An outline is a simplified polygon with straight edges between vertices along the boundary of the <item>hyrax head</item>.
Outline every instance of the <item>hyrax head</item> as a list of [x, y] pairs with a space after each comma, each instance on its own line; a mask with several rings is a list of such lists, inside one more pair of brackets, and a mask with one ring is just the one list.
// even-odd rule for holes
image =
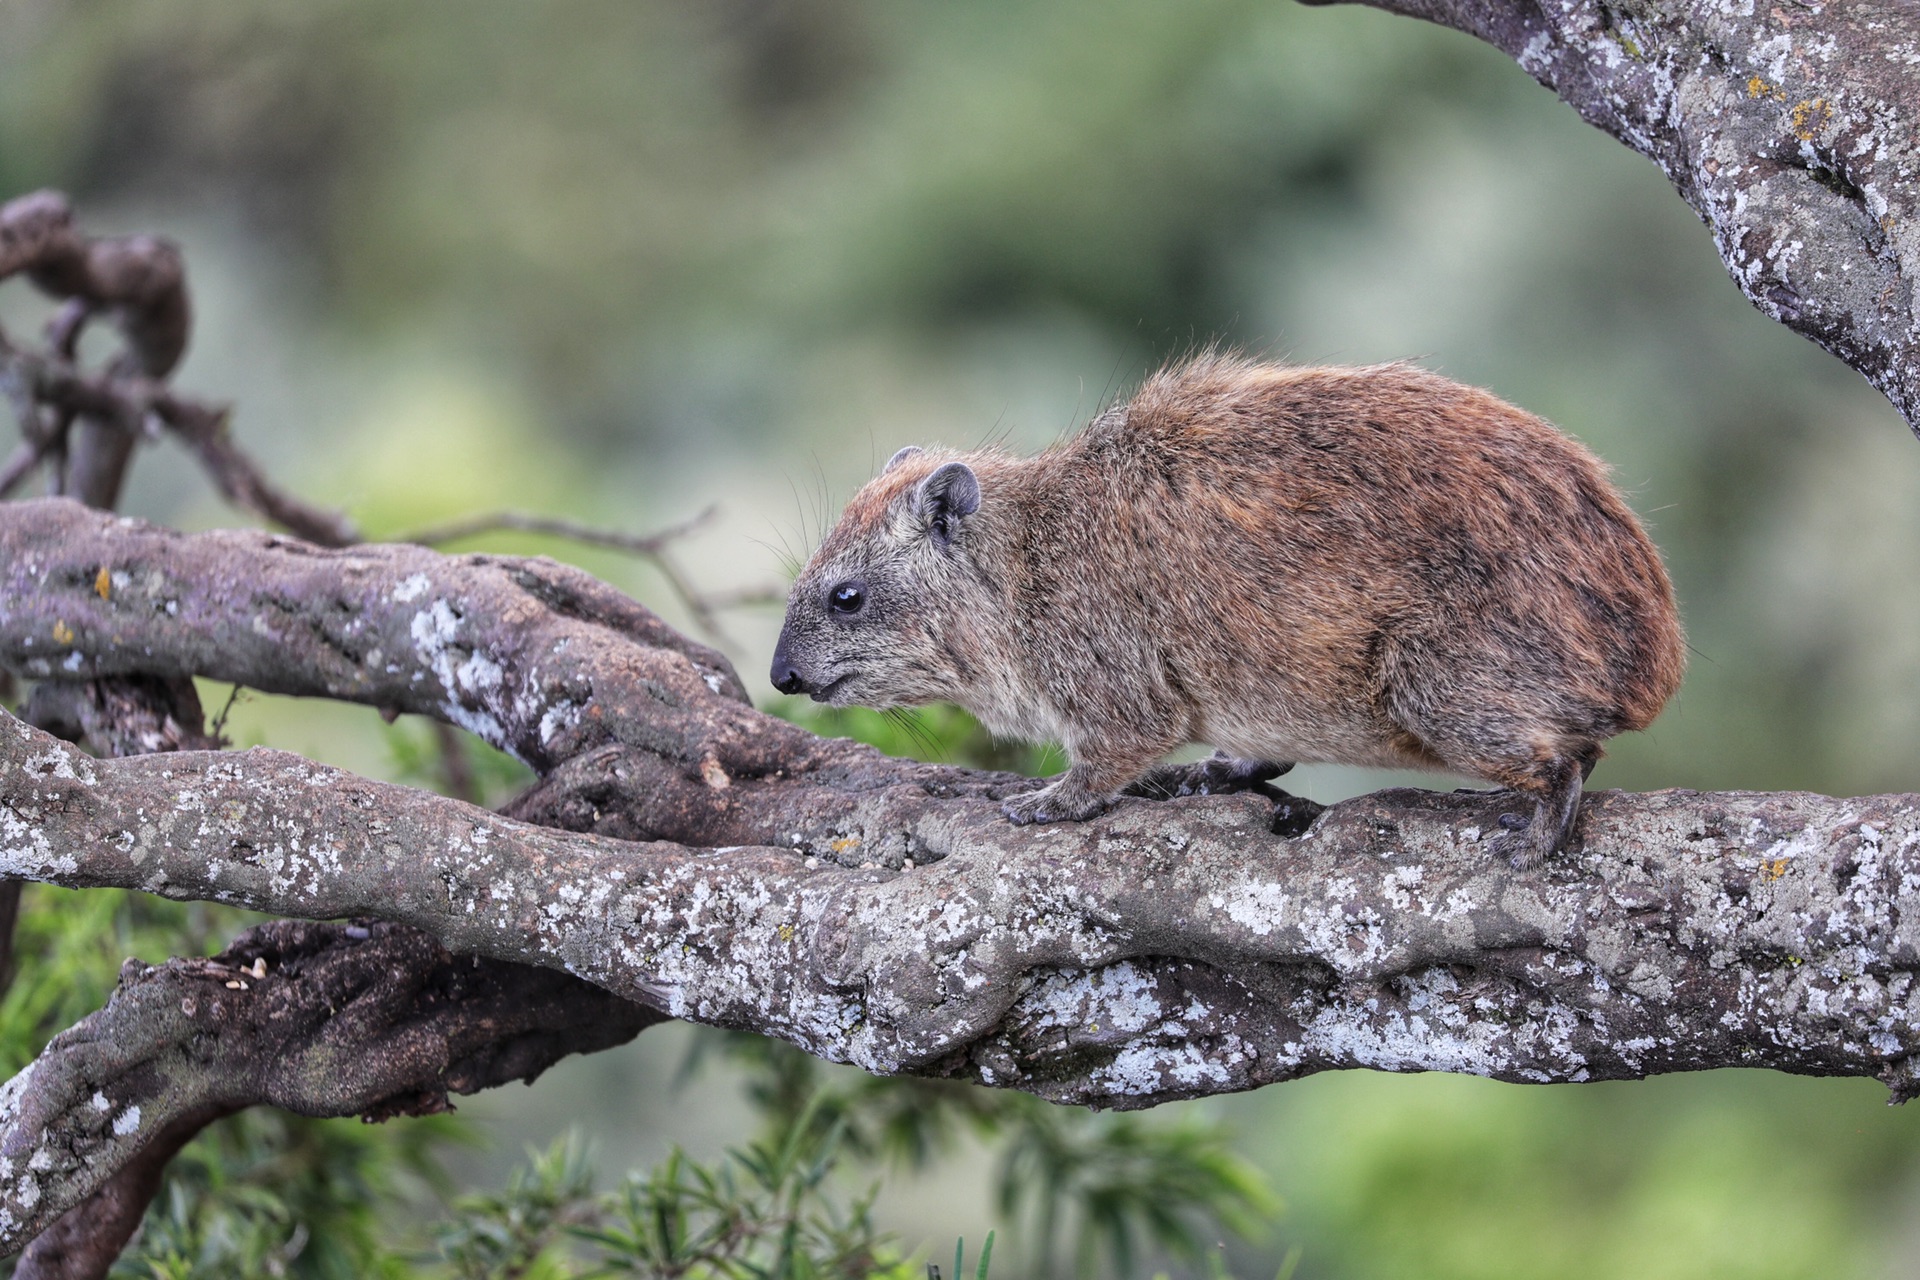
[[983, 585], [970, 558], [981, 500], [980, 480], [965, 461], [942, 459], [910, 446], [896, 454], [883, 471], [856, 495], [794, 583], [771, 669], [772, 684], [783, 693], [808, 693], [817, 702], [884, 708], [957, 698], [967, 679], [963, 633], [969, 611], [982, 605]]

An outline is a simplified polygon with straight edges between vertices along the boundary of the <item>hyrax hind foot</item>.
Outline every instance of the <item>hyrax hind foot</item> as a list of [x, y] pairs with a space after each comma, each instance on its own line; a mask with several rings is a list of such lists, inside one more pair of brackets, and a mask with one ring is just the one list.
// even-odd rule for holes
[[1585, 773], [1590, 771], [1592, 763], [1562, 756], [1546, 763], [1524, 784], [1503, 795], [1532, 802], [1526, 812], [1503, 812], [1497, 819], [1500, 829], [1489, 842], [1489, 851], [1496, 857], [1505, 857], [1517, 870], [1528, 871], [1539, 868], [1548, 856], [1560, 852], [1569, 840], [1578, 810]]
[[1274, 763], [1237, 759], [1220, 751], [1207, 759], [1192, 763], [1155, 766], [1126, 788], [1124, 794], [1155, 800], [1167, 800], [1190, 795], [1218, 795], [1253, 791], [1277, 800], [1284, 793], [1266, 784], [1293, 769], [1293, 763]]

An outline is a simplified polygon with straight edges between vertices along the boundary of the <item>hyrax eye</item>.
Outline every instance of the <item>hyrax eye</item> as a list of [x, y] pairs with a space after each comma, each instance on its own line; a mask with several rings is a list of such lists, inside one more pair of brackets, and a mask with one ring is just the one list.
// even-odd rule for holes
[[857, 581], [848, 581], [835, 586], [829, 594], [829, 607], [835, 614], [850, 615], [860, 612], [866, 601], [864, 584]]

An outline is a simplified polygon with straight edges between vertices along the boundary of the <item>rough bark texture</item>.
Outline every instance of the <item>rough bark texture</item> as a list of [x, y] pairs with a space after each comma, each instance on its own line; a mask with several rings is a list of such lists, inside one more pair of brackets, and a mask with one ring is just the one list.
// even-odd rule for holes
[[13, 1271], [17, 1280], [97, 1280], [108, 1272], [141, 1223], [148, 1206], [160, 1190], [167, 1165], [200, 1130], [231, 1113], [218, 1109], [184, 1113], [166, 1126], [157, 1126], [137, 1148], [124, 1154], [124, 1162], [90, 1194], [40, 1231], [22, 1252]]
[[72, 1205], [79, 1205], [29, 1247], [19, 1267], [34, 1276], [101, 1275], [137, 1226], [168, 1159], [207, 1123], [248, 1106], [268, 1103], [307, 1115], [384, 1117], [446, 1110], [448, 1093], [469, 1093], [538, 1075], [560, 1057], [622, 1044], [661, 1016], [561, 973], [450, 953], [416, 929], [372, 920], [343, 926], [280, 921], [248, 930], [222, 955], [150, 967], [129, 960], [110, 1005], [55, 1038], [31, 1067], [0, 1092], [0, 1248], [14, 1249]]
[[[1589, 796], [1572, 851], [1540, 874], [1516, 874], [1484, 851], [1497, 807], [1487, 795], [1392, 791], [1330, 807], [1297, 838], [1273, 834], [1270, 802], [1252, 795], [1130, 802], [1090, 823], [1033, 830], [1005, 825], [992, 801], [1017, 779], [889, 759], [853, 743], [820, 740], [748, 707], [726, 662], [589, 578], [548, 562], [372, 546], [332, 552], [265, 534], [178, 535], [52, 500], [0, 508], [0, 664], [33, 673], [200, 675], [432, 714], [461, 723], [545, 771], [512, 818], [262, 750], [98, 760], [15, 721], [0, 724], [0, 873], [68, 885], [118, 885], [320, 919], [372, 915], [428, 934], [449, 952], [563, 970], [662, 1013], [764, 1032], [868, 1069], [972, 1078], [1061, 1100], [1125, 1107], [1255, 1086], [1332, 1067], [1467, 1071], [1510, 1080], [1591, 1080], [1731, 1064], [1882, 1077], [1903, 1097], [1920, 1036], [1913, 981], [1920, 949], [1920, 797], [1602, 792]], [[136, 1130], [106, 1138], [124, 1104], [91, 1118], [53, 1078], [60, 1042], [0, 1102], [1, 1249], [89, 1191], [155, 1126], [203, 1100], [201, 1074], [151, 1068]], [[186, 1033], [169, 995], [148, 1021], [134, 982], [103, 1016], [154, 1029], [113, 1043], [176, 1044]], [[207, 1032], [242, 1057], [259, 1031], [241, 1017]], [[571, 999], [592, 988], [555, 973]]]
[[1819, 344], [1865, 375], [1920, 433], [1920, 146], [1920, 7], [1902, 0], [1359, 0], [1467, 32], [1498, 47], [1595, 125], [1655, 161], [1709, 228], [1734, 282], [1761, 311]]

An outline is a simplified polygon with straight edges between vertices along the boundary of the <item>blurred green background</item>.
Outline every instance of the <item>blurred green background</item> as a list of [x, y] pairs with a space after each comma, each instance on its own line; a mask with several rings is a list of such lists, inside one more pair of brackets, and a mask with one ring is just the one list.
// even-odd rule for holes
[[[772, 588], [876, 463], [907, 442], [1043, 444], [1082, 422], [1163, 359], [1217, 339], [1303, 362], [1414, 358], [1546, 415], [1606, 456], [1669, 559], [1695, 652], [1685, 689], [1650, 732], [1617, 742], [1593, 786], [1908, 790], [1920, 741], [1920, 445], [1861, 378], [1749, 308], [1725, 276], [1706, 234], [1651, 164], [1588, 127], [1501, 55], [1460, 35], [1366, 10], [1238, 0], [1138, 0], [461, 3], [5, 0], [0, 6], [0, 197], [52, 185], [73, 193], [90, 230], [161, 231], [185, 245], [200, 317], [181, 387], [238, 403], [237, 433], [292, 488], [348, 509], [374, 537], [507, 505], [644, 532], [719, 503], [720, 516], [681, 549], [694, 578], [718, 591]], [[1736, 1073], [1554, 1090], [1348, 1072], [1206, 1104], [1288, 1202], [1265, 1242], [1229, 1250], [1246, 1275], [1270, 1274], [1296, 1245], [1299, 1277], [1920, 1276], [1920, 1117], [1884, 1109], [1878, 1086]], [[674, 1029], [462, 1107], [491, 1147], [452, 1160], [460, 1181], [491, 1186], [521, 1149], [584, 1119], [609, 1170], [653, 1163], [672, 1141], [713, 1153], [748, 1130], [724, 1065], [673, 1091], [686, 1033]], [[416, 752], [365, 710], [246, 697], [228, 732], [391, 777], [417, 766]], [[987, 1148], [886, 1187], [875, 1212], [911, 1248], [994, 1227]], [[184, 458], [162, 445], [140, 458], [126, 510], [187, 528], [235, 522]], [[643, 563], [504, 534], [469, 545], [573, 558], [684, 623], [681, 605]], [[762, 699], [777, 605], [727, 612], [727, 648]], [[1324, 801], [1380, 784], [1379, 775], [1313, 768], [1294, 787]], [[23, 333], [44, 308], [18, 286], [0, 293], [0, 321]], [[1025, 1274], [1010, 1243], [995, 1275]]]

